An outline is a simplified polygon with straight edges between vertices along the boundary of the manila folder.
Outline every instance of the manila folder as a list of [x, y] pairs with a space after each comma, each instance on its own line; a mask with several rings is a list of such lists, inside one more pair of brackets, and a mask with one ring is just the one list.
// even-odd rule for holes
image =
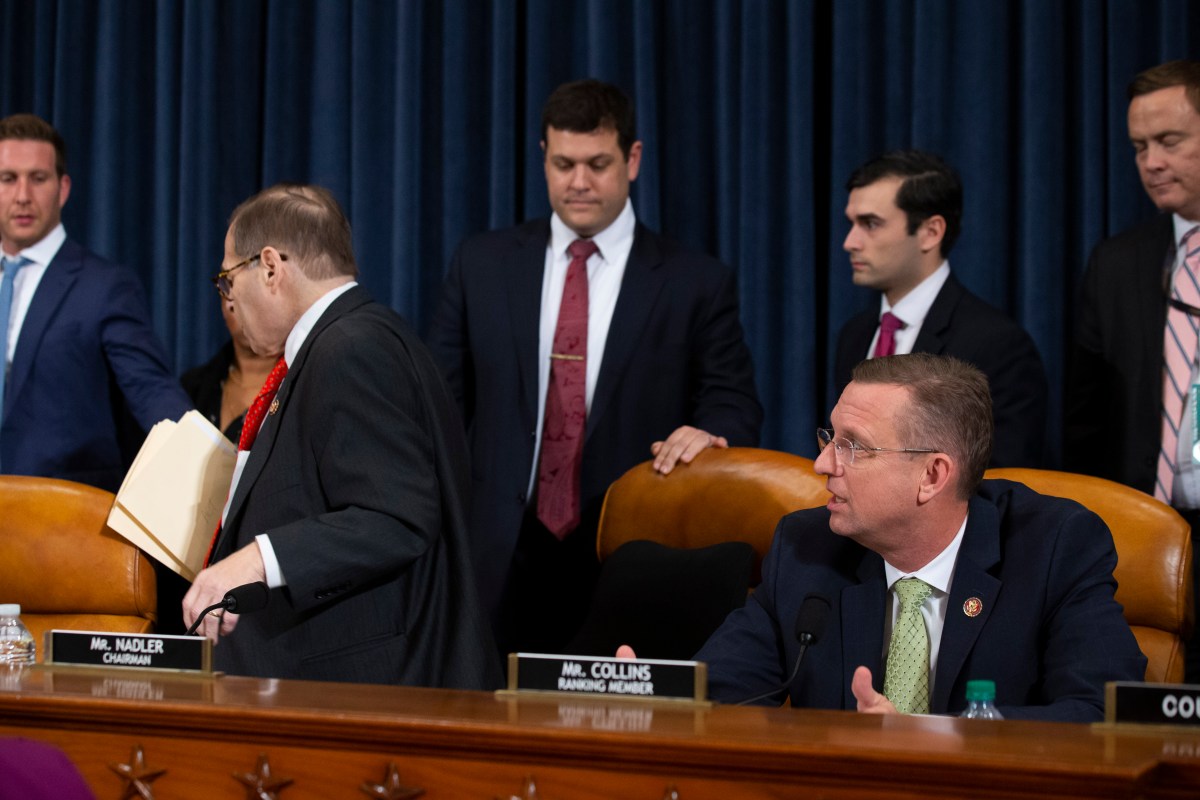
[[236, 460], [236, 448], [200, 413], [193, 410], [184, 415], [177, 424], [166, 419], [153, 427], [117, 494], [108, 522], [110, 527], [151, 556], [188, 580], [193, 580], [201, 569], [227, 497]]

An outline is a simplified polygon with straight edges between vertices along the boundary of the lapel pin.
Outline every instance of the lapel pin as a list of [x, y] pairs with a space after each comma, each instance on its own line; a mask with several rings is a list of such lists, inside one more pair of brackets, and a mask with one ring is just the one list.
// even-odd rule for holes
[[983, 604], [980, 598], [976, 597], [970, 597], [963, 603], [963, 612], [968, 617], [973, 618], [979, 615], [983, 608]]
[[274, 415], [277, 411], [279, 407], [279, 402], [278, 398], [273, 399], [268, 411], [268, 415]]

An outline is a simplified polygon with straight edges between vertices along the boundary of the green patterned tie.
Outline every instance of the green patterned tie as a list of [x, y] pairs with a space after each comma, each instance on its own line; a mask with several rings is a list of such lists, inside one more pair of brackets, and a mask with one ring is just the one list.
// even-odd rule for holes
[[929, 687], [930, 643], [921, 610], [922, 603], [931, 595], [932, 587], [917, 578], [907, 578], [896, 582], [894, 589], [901, 602], [901, 609], [892, 634], [887, 660], [883, 693], [901, 714], [929, 713], [930, 692]]

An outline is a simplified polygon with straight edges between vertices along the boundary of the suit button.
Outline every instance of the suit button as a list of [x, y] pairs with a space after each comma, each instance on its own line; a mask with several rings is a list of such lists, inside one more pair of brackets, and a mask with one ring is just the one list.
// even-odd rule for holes
[[526, 492], [522, 492], [518, 494], [517, 498], [520, 504], [524, 505], [527, 501]]

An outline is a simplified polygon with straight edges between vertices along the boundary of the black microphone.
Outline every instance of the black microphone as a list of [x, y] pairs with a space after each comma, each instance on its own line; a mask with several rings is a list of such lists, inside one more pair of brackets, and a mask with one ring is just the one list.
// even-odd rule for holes
[[231, 613], [242, 614], [258, 611], [266, 607], [269, 600], [269, 590], [266, 584], [260, 581], [239, 586], [228, 591], [220, 602], [204, 609], [184, 635], [192, 636], [206, 615], [215, 610], [223, 610]]
[[806, 595], [795, 619], [794, 633], [800, 645], [799, 652], [792, 673], [782, 685], [767, 692], [736, 703], [736, 705], [745, 705], [765, 698], [789, 686], [795, 678], [808, 648], [819, 641], [824, 632], [831, 608], [831, 600], [823, 593], [814, 592]]

